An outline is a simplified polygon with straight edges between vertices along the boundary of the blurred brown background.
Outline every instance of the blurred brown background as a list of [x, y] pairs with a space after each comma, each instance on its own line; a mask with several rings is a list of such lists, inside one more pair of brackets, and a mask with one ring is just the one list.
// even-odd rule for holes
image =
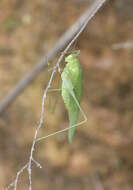
[[[81, 49], [80, 60], [84, 73], [84, 90], [81, 105], [88, 118], [88, 122], [77, 129], [73, 144], [68, 144], [67, 133], [63, 133], [48, 139], [37, 144], [34, 156], [42, 165], [44, 169], [39, 169], [34, 166], [32, 171], [33, 183], [33, 189], [42, 190], [42, 189], [49, 190], [55, 189], [62, 190], [122, 190], [133, 190], [133, 47], [126, 48], [113, 46], [114, 44], [128, 42], [133, 43], [133, 0], [116, 0], [114, 1], [109, 1], [98, 13], [88, 25], [71, 49]], [[29, 1], [5, 0], [1, 0], [0, 5], [0, 96], [1, 100], [14, 86], [21, 79], [25, 73], [29, 71], [44, 53], [50, 50], [59, 38], [76, 20], [86, 9], [91, 1], [83, 0], [35, 0]], [[3, 115], [0, 119], [0, 189], [2, 189], [13, 180], [17, 171], [27, 162], [34, 132], [40, 117], [42, 95], [44, 87], [46, 87], [50, 73], [47, 68], [37, 78], [16, 100]], [[40, 137], [68, 126], [68, 120], [67, 113], [60, 95], [54, 114], [50, 112], [49, 97], [53, 100], [55, 93], [49, 93], [46, 104], [44, 124], [39, 133]], [[28, 179], [26, 170], [19, 180], [18, 190], [25, 189], [28, 187]], [[60, 78], [57, 73], [51, 86], [58, 89]], [[52, 61], [55, 64], [57, 57]]]

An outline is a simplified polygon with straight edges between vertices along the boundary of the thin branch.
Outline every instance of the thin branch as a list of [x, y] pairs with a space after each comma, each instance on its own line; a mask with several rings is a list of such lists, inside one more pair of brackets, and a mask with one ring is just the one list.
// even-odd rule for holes
[[53, 79], [54, 75], [56, 71], [57, 70], [58, 70], [59, 65], [63, 58], [65, 53], [66, 53], [82, 32], [83, 31], [90, 20], [96, 13], [100, 8], [106, 0], [96, 0], [90, 8], [89, 8], [88, 12], [88, 16], [87, 18], [80, 29], [75, 36], [70, 42], [65, 49], [63, 53], [59, 58], [52, 72], [50, 79], [46, 88], [44, 91], [42, 102], [42, 108], [40, 120], [36, 130], [35, 133], [33, 140], [33, 143], [32, 144], [30, 156], [28, 169], [29, 177], [30, 187], [29, 185], [29, 190], [32, 190], [32, 186], [31, 173], [31, 163], [33, 155], [34, 149], [35, 151], [35, 146], [38, 132], [41, 127], [43, 123], [44, 114], [45, 108], [45, 106], [44, 106], [47, 94], [47, 92], [51, 85], [51, 83]]
[[12, 187], [14, 187], [14, 190], [18, 189], [17, 188], [18, 179], [21, 173], [27, 168], [28, 164], [25, 165], [17, 172], [15, 180], [4, 190], [8, 190]]
[[113, 50], [126, 49], [133, 49], [133, 42], [131, 41], [126, 41], [128, 42], [124, 42], [113, 44], [112, 47]]
[[[45, 110], [45, 102], [48, 90], [50, 88], [55, 72], [58, 71], [59, 66], [65, 54], [66, 53], [85, 28], [89, 21], [90, 21], [100, 8], [107, 0], [96, 0], [92, 5], [79, 19], [75, 24], [74, 27], [77, 32], [71, 31], [73, 27], [67, 32], [71, 32], [76, 35], [73, 35], [73, 38], [67, 46], [59, 58], [55, 66], [52, 71], [50, 79], [46, 88], [44, 91], [42, 100], [41, 113], [40, 120], [38, 125], [35, 131], [34, 136], [32, 143], [29, 159], [28, 163], [26, 166], [28, 170], [29, 182], [29, 190], [32, 190], [32, 180], [31, 173], [32, 175], [32, 170], [31, 166], [32, 162], [32, 160], [35, 164], [40, 165], [38, 162], [33, 159], [33, 154], [35, 149], [35, 145], [37, 141], [37, 137], [39, 130], [41, 127], [43, 123], [44, 116]], [[59, 44], [57, 42], [56, 46], [58, 45], [63, 42], [64, 43], [66, 42], [64, 39], [64, 42], [61, 39]], [[16, 174], [16, 176], [16, 182], [18, 179]], [[14, 186], [14, 190], [16, 190], [16, 186]], [[22, 169], [20, 171], [22, 174]], [[66, 37], [68, 37], [67, 34]], [[79, 26], [80, 24], [80, 28]], [[55, 47], [54, 49], [56, 49]], [[43, 63], [42, 61], [41, 63]], [[49, 60], [49, 57], [48, 58]]]

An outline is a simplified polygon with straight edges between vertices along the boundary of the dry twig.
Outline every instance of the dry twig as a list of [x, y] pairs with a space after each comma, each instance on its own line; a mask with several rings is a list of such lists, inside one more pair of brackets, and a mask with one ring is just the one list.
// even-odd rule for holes
[[[37, 138], [38, 132], [42, 125], [45, 111], [45, 106], [44, 106], [48, 90], [50, 88], [55, 72], [58, 70], [60, 62], [61, 62], [64, 56], [72, 45], [82, 32], [85, 28], [88, 23], [94, 16], [98, 11], [100, 8], [107, 0], [95, 0], [95, 1], [92, 5], [79, 19], [73, 26], [73, 28], [72, 26], [57, 43], [53, 49], [47, 56], [48, 59], [51, 59], [60, 49], [62, 47], [70, 40], [70, 35], [72, 39], [66, 47], [65, 49], [59, 58], [55, 66], [52, 71], [50, 79], [46, 88], [44, 91], [42, 100], [42, 104], [41, 115], [39, 123], [35, 131], [34, 137], [32, 143], [29, 159], [28, 163], [24, 166], [18, 171], [15, 179], [14, 182], [9, 185], [6, 190], [13, 186], [15, 190], [17, 189], [18, 178], [23, 171], [27, 168], [28, 172], [29, 180], [29, 190], [32, 190], [32, 177], [31, 179], [32, 170], [31, 166], [32, 162], [36, 164], [38, 167], [42, 167], [41, 166], [37, 161], [33, 159], [33, 154], [35, 149], [35, 145], [37, 141]], [[30, 73], [30, 75], [26, 75], [26, 77], [20, 81], [18, 85], [10, 94], [10, 95], [12, 98], [13, 99], [23, 90], [25, 86], [29, 84], [36, 74], [45, 66], [46, 66], [46, 59], [44, 56], [43, 60], [41, 60], [37, 68], [36, 66]], [[7, 99], [9, 99], [8, 101], [10, 104], [11, 98], [8, 97]], [[72, 31], [72, 36], [71, 34]], [[72, 37], [73, 35], [73, 39]]]

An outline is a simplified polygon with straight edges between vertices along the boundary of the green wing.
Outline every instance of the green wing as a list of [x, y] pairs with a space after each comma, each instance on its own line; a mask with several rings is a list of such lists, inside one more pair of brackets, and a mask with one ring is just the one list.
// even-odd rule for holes
[[[81, 96], [82, 92], [82, 69], [77, 57], [76, 54], [71, 54], [65, 58], [65, 60], [67, 63], [63, 71], [61, 76], [62, 78], [62, 88], [61, 86], [62, 92], [62, 97], [68, 111], [70, 126], [71, 127], [77, 124], [78, 114], [79, 116], [79, 108], [75, 100], [72, 95], [72, 92], [80, 105]], [[72, 141], [76, 127], [72, 127], [74, 128], [69, 129], [69, 133], [68, 138], [69, 138], [69, 142], [73, 142]]]

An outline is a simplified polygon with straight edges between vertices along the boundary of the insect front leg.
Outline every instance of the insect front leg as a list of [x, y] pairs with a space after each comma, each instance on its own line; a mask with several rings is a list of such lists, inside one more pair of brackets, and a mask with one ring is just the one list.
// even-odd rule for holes
[[[57, 102], [58, 102], [59, 94], [57, 94], [54, 98], [54, 102], [52, 106], [51, 103], [51, 96], [49, 96], [49, 102], [50, 112], [53, 113], [54, 113], [54, 112], [56, 108]], [[57, 89], [49, 89], [48, 92], [60, 92], [61, 90], [61, 88]]]

